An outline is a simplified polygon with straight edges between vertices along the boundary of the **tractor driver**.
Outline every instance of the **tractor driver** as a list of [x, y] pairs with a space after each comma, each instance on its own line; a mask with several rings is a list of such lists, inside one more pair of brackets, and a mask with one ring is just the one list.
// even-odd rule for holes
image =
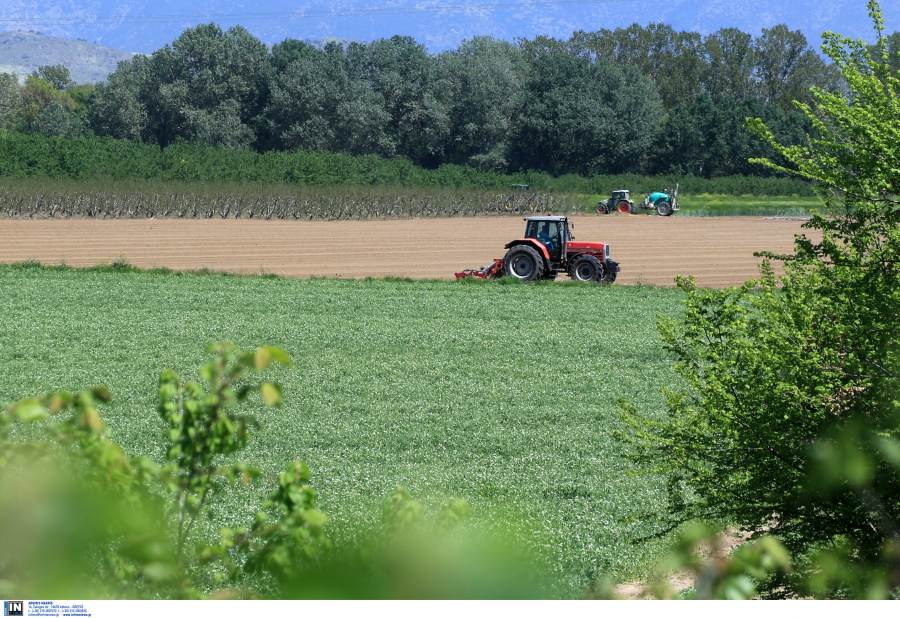
[[557, 226], [550, 222], [545, 222], [540, 226], [540, 230], [536, 236], [538, 241], [545, 245], [550, 252], [556, 250], [558, 237]]

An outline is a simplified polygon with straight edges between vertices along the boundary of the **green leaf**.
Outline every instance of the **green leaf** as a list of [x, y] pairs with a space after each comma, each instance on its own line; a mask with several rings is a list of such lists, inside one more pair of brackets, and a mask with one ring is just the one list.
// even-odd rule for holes
[[268, 347], [260, 347], [257, 351], [254, 358], [254, 364], [257, 370], [264, 370], [270, 365], [273, 359]]
[[20, 422], [27, 423], [39, 420], [43, 420], [47, 415], [48, 410], [36, 399], [27, 399], [15, 404], [12, 408], [12, 416]]
[[319, 511], [315, 510], [309, 510], [304, 512], [304, 518], [308, 526], [315, 531], [321, 530], [328, 522], [328, 517]]
[[109, 403], [112, 399], [112, 395], [108, 388], [104, 386], [96, 386], [90, 389], [91, 394], [95, 400], [105, 403]]
[[260, 386], [260, 392], [262, 397], [268, 406], [274, 406], [282, 404], [282, 389], [280, 385], [275, 384], [268, 382], [263, 382]]
[[162, 582], [174, 579], [178, 573], [177, 568], [173, 565], [160, 562], [151, 562], [143, 567], [142, 571], [145, 577], [154, 582]]
[[290, 359], [286, 352], [280, 348], [272, 346], [265, 346], [271, 356], [272, 360], [288, 367], [291, 363]]

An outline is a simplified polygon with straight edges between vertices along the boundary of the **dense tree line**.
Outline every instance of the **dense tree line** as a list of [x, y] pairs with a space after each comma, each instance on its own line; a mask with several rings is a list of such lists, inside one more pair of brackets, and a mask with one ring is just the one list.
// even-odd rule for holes
[[[537, 170], [554, 174], [677, 174], [707, 177], [767, 173], [747, 163], [749, 157], [777, 158], [777, 154], [743, 128], [746, 116], [761, 117], [783, 143], [800, 143], [813, 128], [806, 116], [794, 113], [792, 101], [806, 102], [811, 85], [839, 93], [843, 87], [840, 76], [811, 49], [802, 33], [778, 25], [756, 37], [730, 28], [705, 36], [658, 24], [575, 34], [567, 41], [544, 37], [512, 43], [481, 36], [465, 41], [454, 50], [430, 56], [413, 38], [397, 36], [368, 44], [330, 45], [321, 50], [290, 38], [270, 49], [239, 25], [224, 31], [213, 23], [186, 30], [177, 40], [152, 54], [121, 63], [104, 84], [75, 86], [64, 67], [43, 67], [20, 83], [16, 76], [0, 75], [0, 128], [63, 138], [102, 136], [166, 147], [180, 140], [255, 152], [306, 150], [405, 158], [427, 169], [450, 163], [503, 172]], [[889, 38], [894, 56], [900, 49], [900, 32]]]
[[733, 28], [722, 29], [705, 37], [695, 32], [679, 32], [664, 24], [652, 24], [645, 28], [635, 24], [627, 28], [593, 32], [577, 31], [567, 41], [546, 37], [520, 41], [520, 45], [527, 57], [533, 60], [547, 54], [564, 54], [592, 59], [605, 59], [619, 66], [634, 66], [654, 82], [666, 109], [689, 105], [703, 92], [715, 99], [729, 99], [739, 103], [754, 97], [761, 105], [775, 104], [786, 113], [794, 112], [793, 100], [808, 101], [810, 86], [838, 91], [842, 86], [840, 74], [811, 48], [801, 31], [791, 31], [785, 24], [763, 29], [759, 38]]

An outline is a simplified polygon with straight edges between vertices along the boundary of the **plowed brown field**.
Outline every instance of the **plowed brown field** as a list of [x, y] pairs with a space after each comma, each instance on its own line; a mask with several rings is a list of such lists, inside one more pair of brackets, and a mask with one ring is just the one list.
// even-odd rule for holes
[[[8, 263], [33, 259], [43, 263], [88, 266], [124, 258], [134, 266], [272, 273], [296, 277], [323, 276], [348, 278], [395, 276], [418, 278], [452, 278], [455, 271], [485, 265], [504, 254], [503, 244], [521, 235], [525, 227], [520, 217], [366, 221], [304, 222], [234, 220], [0, 220], [0, 262]], [[693, 274], [700, 286], [717, 287], [736, 285], [759, 274], [753, 251], [789, 252], [802, 222], [746, 217], [671, 217], [610, 215], [573, 217], [577, 239], [611, 243], [611, 257], [622, 264], [619, 282], [671, 285], [676, 274]]]

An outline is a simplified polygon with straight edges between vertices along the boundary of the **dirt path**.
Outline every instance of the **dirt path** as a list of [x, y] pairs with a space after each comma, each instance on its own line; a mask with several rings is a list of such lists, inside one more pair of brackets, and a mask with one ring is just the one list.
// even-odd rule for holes
[[[34, 259], [44, 263], [86, 266], [123, 257], [136, 266], [259, 272], [299, 277], [319, 276], [362, 277], [402, 276], [416, 278], [452, 278], [455, 271], [486, 265], [505, 254], [504, 243], [520, 236], [525, 226], [520, 217], [322, 222], [232, 220], [0, 220], [0, 263]], [[676, 274], [693, 274], [700, 286], [719, 287], [736, 285], [758, 274], [754, 250], [789, 251], [802, 222], [748, 217], [610, 216], [575, 216], [575, 236], [580, 240], [605, 241], [611, 244], [611, 256], [623, 265], [619, 282], [671, 285]]]

